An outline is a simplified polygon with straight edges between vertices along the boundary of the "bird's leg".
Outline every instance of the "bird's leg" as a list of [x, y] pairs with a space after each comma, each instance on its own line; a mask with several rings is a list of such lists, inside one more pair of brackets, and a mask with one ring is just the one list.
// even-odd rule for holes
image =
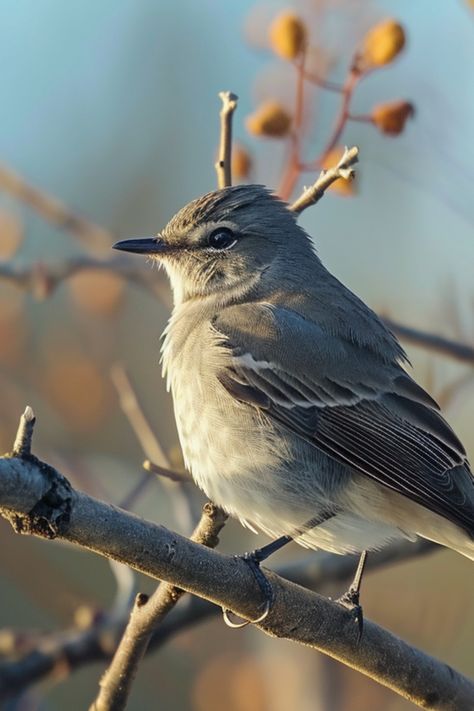
[[[255, 550], [236, 557], [245, 561], [250, 568], [261, 590], [265, 600], [265, 605], [263, 613], [256, 619], [251, 622], [256, 623], [263, 621], [267, 616], [273, 603], [274, 597], [272, 586], [260, 568], [260, 564], [270, 556], [293, 540], [292, 536], [281, 536], [281, 537], [262, 547]], [[230, 618], [228, 609], [222, 608], [225, 623], [230, 627], [235, 629], [244, 627], [251, 623], [249, 621], [239, 622], [235, 622]]]
[[350, 609], [359, 628], [359, 640], [362, 635], [363, 629], [363, 611], [360, 602], [360, 589], [363, 575], [368, 555], [367, 551], [363, 551], [361, 554], [353, 580], [349, 588], [337, 601], [339, 603]]
[[[274, 599], [274, 595], [272, 587], [269, 581], [260, 568], [260, 564], [271, 555], [292, 541], [297, 537], [317, 526], [333, 516], [335, 512], [323, 512], [322, 514], [309, 520], [300, 528], [295, 530], [293, 535], [285, 535], [266, 545], [251, 552], [246, 553], [237, 557], [245, 561], [249, 566], [262, 592], [265, 602], [264, 610], [258, 619], [251, 621], [253, 623], [257, 623], [263, 621], [267, 616], [273, 604]], [[224, 620], [227, 625], [232, 628], [241, 628], [251, 623], [249, 621], [239, 622], [232, 621], [226, 608], [222, 608]]]

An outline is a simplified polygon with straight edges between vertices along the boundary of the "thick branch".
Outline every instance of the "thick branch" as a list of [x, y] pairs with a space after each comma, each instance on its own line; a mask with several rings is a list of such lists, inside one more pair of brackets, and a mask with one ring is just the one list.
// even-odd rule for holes
[[[167, 530], [72, 489], [68, 481], [53, 469], [30, 456], [26, 459], [0, 458], [0, 510], [18, 532], [50, 537], [58, 537], [124, 563], [152, 577], [164, 580], [222, 606], [247, 619], [255, 619], [261, 611], [261, 593], [252, 573], [244, 561], [208, 549]], [[444, 664], [412, 647], [370, 621], [366, 621], [361, 641], [357, 645], [357, 634], [351, 614], [341, 606], [268, 572], [268, 577], [275, 591], [275, 603], [269, 615], [259, 627], [268, 634], [293, 640], [319, 650], [366, 674], [422, 707], [446, 711], [467, 711], [474, 707], [474, 683]]]
[[217, 184], [219, 189], [232, 185], [231, 166], [232, 138], [232, 120], [233, 114], [237, 106], [238, 97], [231, 92], [220, 92], [219, 96], [222, 102], [222, 107], [220, 113], [220, 140], [218, 156], [215, 166], [217, 177]]
[[[125, 615], [118, 617], [103, 613], [91, 629], [79, 630], [75, 629], [47, 634], [36, 643], [34, 649], [13, 660], [0, 661], [0, 700], [16, 694], [33, 684], [50, 676], [62, 663], [72, 670], [89, 663], [109, 660], [127, 622]], [[276, 571], [284, 577], [296, 583], [323, 593], [336, 583], [344, 584], [352, 577], [357, 561], [353, 556], [337, 556], [332, 554], [316, 553]], [[179, 632], [201, 623], [220, 614], [220, 608], [212, 603], [193, 596], [188, 605], [172, 611], [153, 634], [147, 652], [154, 651]], [[406, 560], [438, 550], [438, 546], [420, 538], [416, 543], [402, 541], [370, 555], [367, 564], [367, 570], [375, 570], [383, 566]]]
[[319, 201], [332, 183], [341, 178], [346, 179], [351, 179], [354, 174], [353, 167], [358, 161], [358, 147], [353, 147], [349, 149], [345, 148], [343, 155], [337, 165], [334, 167], [322, 172], [314, 184], [305, 190], [301, 196], [288, 209], [300, 215], [305, 209]]
[[[167, 583], [161, 583], [150, 598], [142, 594], [137, 595], [128, 624], [111, 663], [100, 683], [100, 691], [89, 711], [121, 711], [125, 708], [138, 667], [146, 652], [153, 634], [161, 622], [181, 598], [185, 591]], [[204, 506], [201, 518], [190, 540], [212, 548], [217, 545], [219, 533], [227, 519], [227, 514], [210, 502]]]

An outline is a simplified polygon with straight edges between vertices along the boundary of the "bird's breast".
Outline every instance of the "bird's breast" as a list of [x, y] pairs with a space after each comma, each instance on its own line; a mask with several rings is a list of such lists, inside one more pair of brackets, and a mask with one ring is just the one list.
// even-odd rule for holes
[[268, 419], [255, 408], [238, 402], [226, 391], [217, 378], [218, 373], [230, 363], [231, 354], [219, 342], [209, 323], [195, 326], [189, 329], [184, 339], [181, 333], [175, 334], [172, 321], [168, 327], [163, 347], [163, 367], [173, 399], [177, 428], [185, 462], [198, 486], [216, 503], [223, 505], [230, 499], [235, 498], [236, 490], [248, 491], [253, 482], [271, 482], [272, 471], [287, 454], [284, 440], [277, 435]]

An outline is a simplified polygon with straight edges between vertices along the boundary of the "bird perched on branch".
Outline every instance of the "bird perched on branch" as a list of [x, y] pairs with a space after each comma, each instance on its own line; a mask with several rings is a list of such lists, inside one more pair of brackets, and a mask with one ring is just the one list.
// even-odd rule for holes
[[[157, 237], [120, 241], [114, 248], [152, 256], [163, 264], [170, 277], [175, 303], [163, 342], [163, 367], [172, 393], [178, 430], [185, 460], [197, 484], [210, 499], [252, 529], [259, 529], [278, 540], [247, 556], [267, 595], [258, 563], [291, 539], [305, 546], [343, 554], [377, 549], [396, 539], [420, 536], [448, 547], [474, 560], [474, 481], [461, 442], [439, 412], [437, 404], [403, 369], [407, 359], [401, 345], [374, 312], [334, 277], [321, 263], [306, 232], [296, 223], [296, 216], [285, 204], [260, 185], [223, 188], [195, 200], [179, 211]], [[357, 607], [363, 557], [358, 576], [343, 602]]]

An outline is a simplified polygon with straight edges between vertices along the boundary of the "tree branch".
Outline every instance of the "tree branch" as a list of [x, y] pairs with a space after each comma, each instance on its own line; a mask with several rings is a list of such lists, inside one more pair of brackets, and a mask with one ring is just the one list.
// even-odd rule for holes
[[[121, 711], [125, 708], [138, 667], [146, 652], [153, 634], [161, 622], [186, 592], [168, 583], [161, 583], [150, 598], [141, 593], [137, 595], [128, 624], [110, 665], [101, 681], [99, 694], [91, 706], [89, 711]], [[208, 502], [204, 507], [201, 518], [191, 537], [194, 542], [213, 548], [218, 544], [218, 535], [228, 517], [220, 508]]]
[[305, 209], [319, 201], [332, 183], [341, 178], [346, 179], [352, 178], [354, 174], [353, 167], [358, 161], [358, 154], [359, 152], [357, 147], [353, 147], [349, 149], [345, 148], [343, 155], [336, 166], [326, 171], [322, 171], [315, 183], [304, 191], [302, 195], [291, 205], [289, 209], [297, 214], [301, 214]]
[[115, 239], [112, 232], [76, 214], [58, 199], [31, 185], [19, 175], [5, 165], [0, 165], [0, 190], [5, 192], [29, 206], [49, 222], [59, 228], [69, 232], [90, 247], [108, 247]]
[[388, 328], [401, 339], [420, 347], [452, 358], [464, 362], [474, 364], [474, 347], [470, 345], [449, 339], [437, 334], [423, 331], [410, 327], [406, 326], [386, 317], [381, 317]]
[[[16, 531], [48, 538], [60, 538], [107, 557], [120, 561], [152, 577], [163, 580], [222, 606], [249, 620], [255, 619], [261, 611], [261, 593], [252, 572], [243, 560], [223, 555], [199, 545], [160, 526], [139, 518], [73, 489], [64, 476], [32, 455], [0, 458], [0, 513], [10, 521]], [[474, 683], [451, 668], [409, 645], [367, 619], [361, 641], [357, 643], [357, 633], [351, 613], [338, 604], [287, 581], [268, 571], [267, 575], [275, 593], [275, 602], [268, 617], [257, 626], [268, 634], [293, 640], [321, 651], [377, 680], [419, 706], [440, 711], [467, 711], [474, 707]]]
[[[0, 700], [7, 698], [52, 675], [59, 665], [64, 664], [71, 670], [92, 662], [109, 660], [126, 625], [126, 617], [103, 612], [92, 627], [80, 630], [74, 629], [43, 635], [33, 649], [14, 659], [0, 662]], [[355, 556], [338, 556], [327, 553], [314, 553], [299, 561], [278, 569], [279, 574], [296, 583], [323, 593], [336, 583], [344, 584], [352, 577], [357, 561]], [[201, 623], [221, 613], [220, 608], [212, 603], [193, 596], [187, 606], [173, 610], [152, 635], [147, 652], [154, 651], [179, 632]], [[402, 541], [369, 555], [366, 571], [372, 570], [439, 550], [439, 546], [422, 539], [415, 542]]]
[[218, 156], [215, 166], [217, 177], [217, 184], [219, 189], [232, 185], [231, 166], [232, 138], [232, 119], [234, 111], [237, 107], [238, 97], [231, 92], [220, 92], [219, 96], [222, 102], [222, 108], [220, 114], [220, 140]]
[[[120, 400], [120, 405], [144, 451], [147, 461], [152, 461], [163, 470], [172, 471], [171, 463], [160, 443], [144, 413], [130, 379], [125, 368], [118, 363], [112, 367], [111, 376]], [[183, 481], [172, 481], [171, 476], [163, 476], [161, 483], [170, 496], [170, 500], [173, 507], [176, 520], [181, 530], [187, 533], [191, 531], [197, 518], [193, 513], [191, 501], [189, 494], [182, 486]], [[147, 479], [152, 482], [151, 477]]]
[[141, 286], [158, 297], [167, 305], [171, 305], [170, 291], [167, 280], [160, 272], [151, 269], [135, 260], [120, 256], [116, 256], [104, 259], [83, 255], [67, 259], [54, 265], [46, 265], [39, 262], [29, 266], [16, 265], [12, 263], [0, 263], [0, 278], [10, 282], [30, 293], [40, 300], [50, 296], [61, 283], [79, 272], [88, 270], [109, 271], [121, 276], [131, 282]]

